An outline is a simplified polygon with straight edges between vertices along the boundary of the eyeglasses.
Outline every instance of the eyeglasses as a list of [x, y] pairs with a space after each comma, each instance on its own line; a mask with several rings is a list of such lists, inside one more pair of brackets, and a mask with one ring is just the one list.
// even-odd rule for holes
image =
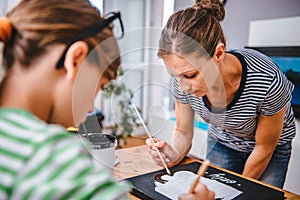
[[67, 44], [66, 48], [63, 53], [58, 62], [56, 66], [56, 69], [60, 69], [63, 67], [66, 54], [71, 45], [76, 42], [83, 39], [83, 38], [88, 37], [94, 35], [102, 30], [112, 23], [115, 19], [119, 19], [119, 22], [121, 30], [121, 36], [115, 38], [117, 39], [121, 39], [124, 35], [124, 29], [122, 21], [120, 12], [111, 12], [107, 14], [108, 18], [102, 21], [96, 23], [92, 25], [75, 37]]

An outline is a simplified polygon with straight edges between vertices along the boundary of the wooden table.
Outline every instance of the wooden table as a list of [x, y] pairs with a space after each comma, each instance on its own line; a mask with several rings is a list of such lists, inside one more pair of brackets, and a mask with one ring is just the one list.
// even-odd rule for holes
[[[115, 152], [120, 162], [115, 166], [114, 175], [117, 180], [120, 180], [131, 177], [147, 173], [163, 169], [162, 167], [156, 165], [152, 160], [150, 156], [147, 151], [147, 146], [143, 145], [141, 146], [133, 147], [129, 148], [119, 149]], [[300, 196], [296, 194], [290, 192], [264, 183], [260, 181], [253, 179], [247, 178], [247, 179], [277, 190], [284, 192], [285, 199], [290, 200], [300, 200]], [[200, 160], [188, 157], [183, 160], [182, 164], [190, 163], [196, 161], [202, 162]], [[244, 178], [243, 176], [234, 172], [229, 171], [222, 168], [222, 170]], [[130, 194], [129, 193], [129, 198], [135, 200], [140, 199]], [[211, 165], [216, 168], [221, 168]]]

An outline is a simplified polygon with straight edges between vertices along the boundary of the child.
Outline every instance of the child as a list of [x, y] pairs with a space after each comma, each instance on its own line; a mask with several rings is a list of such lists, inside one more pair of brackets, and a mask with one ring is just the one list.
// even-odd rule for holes
[[[118, 49], [111, 27], [108, 22], [121, 17], [117, 14], [107, 20], [101, 17], [99, 11], [86, 0], [23, 0], [4, 17], [0, 21], [0, 39], [3, 43], [3, 58], [2, 81], [0, 87], [0, 199], [124, 199], [130, 188], [128, 183], [117, 183], [106, 170], [98, 171], [92, 166], [91, 157], [79, 140], [65, 131], [66, 127], [80, 124], [84, 119], [85, 114], [93, 109], [93, 102], [95, 94], [111, 80], [116, 77], [120, 61]], [[93, 56], [87, 56], [91, 52]]]

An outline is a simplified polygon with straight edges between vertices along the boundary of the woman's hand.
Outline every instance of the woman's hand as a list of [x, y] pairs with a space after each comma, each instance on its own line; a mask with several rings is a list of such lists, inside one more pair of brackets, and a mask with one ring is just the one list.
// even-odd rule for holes
[[171, 145], [166, 142], [156, 138], [153, 138], [154, 142], [155, 143], [152, 142], [150, 138], [149, 138], [145, 140], [148, 147], [148, 151], [157, 165], [163, 166], [163, 164], [158, 154], [156, 149], [158, 149], [160, 151], [163, 158], [165, 162], [168, 167], [171, 167], [177, 164], [180, 162], [179, 157], [180, 159], [179, 153], [174, 149], [173, 149]]
[[209, 190], [208, 189], [206, 185], [200, 182], [196, 185], [194, 192], [194, 193], [183, 194], [179, 196], [179, 200], [214, 200], [215, 198], [215, 193]]

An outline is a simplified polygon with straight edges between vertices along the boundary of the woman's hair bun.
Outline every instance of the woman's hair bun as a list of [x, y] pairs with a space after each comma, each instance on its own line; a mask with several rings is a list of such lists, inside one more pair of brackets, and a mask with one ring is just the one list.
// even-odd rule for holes
[[195, 0], [195, 2], [193, 6], [196, 9], [201, 9], [205, 10], [210, 14], [215, 17], [218, 21], [222, 21], [225, 17], [225, 11], [223, 3], [219, 0]]
[[9, 19], [5, 17], [1, 18], [0, 19], [0, 41], [4, 41], [2, 42], [6, 43], [10, 40], [12, 32], [12, 25]]

